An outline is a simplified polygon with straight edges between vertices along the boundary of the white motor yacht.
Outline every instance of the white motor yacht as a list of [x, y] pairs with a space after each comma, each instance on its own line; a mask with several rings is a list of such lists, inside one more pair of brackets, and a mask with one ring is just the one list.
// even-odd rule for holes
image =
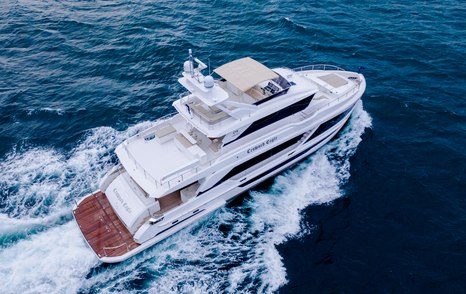
[[124, 141], [115, 150], [120, 162], [104, 176], [97, 191], [82, 198], [73, 209], [73, 214], [86, 241], [101, 261], [108, 263], [120, 262], [144, 250], [212, 212], [243, 192], [305, 158], [333, 138], [344, 125], [366, 88], [366, 82], [362, 74], [327, 65], [312, 65], [296, 69], [280, 68], [271, 69], [250, 57], [239, 59], [214, 69], [217, 79], [202, 73], [207, 67], [202, 61], [193, 57], [190, 49], [188, 61], [184, 62], [182, 76], [178, 80], [188, 91], [173, 103], [176, 113], [159, 121], [153, 126]]

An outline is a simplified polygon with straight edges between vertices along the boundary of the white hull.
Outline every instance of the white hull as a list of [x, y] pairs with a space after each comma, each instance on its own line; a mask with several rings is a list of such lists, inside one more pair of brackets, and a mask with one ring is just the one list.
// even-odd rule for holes
[[[366, 85], [362, 75], [333, 68], [329, 72], [323, 69], [296, 72], [286, 69], [278, 69], [274, 72], [251, 60], [234, 61], [235, 66], [250, 66], [251, 77], [258, 80], [250, 85], [244, 85], [244, 79], [235, 82], [246, 90], [260, 80], [254, 69], [268, 76], [269, 83], [243, 93], [234, 87], [226, 85], [220, 86], [211, 81], [206, 86], [213, 87], [217, 100], [207, 94], [202, 98], [191, 95], [174, 102], [179, 114], [129, 139], [120, 145], [116, 151], [121, 164], [110, 171], [101, 181], [100, 190], [83, 198], [75, 207], [74, 214], [86, 241], [102, 262], [111, 263], [121, 262], [150, 247], [209, 214], [241, 194], [267, 179], [279, 173], [307, 157], [333, 138], [347, 122], [356, 104], [364, 93]], [[200, 80], [184, 75], [180, 82], [194, 93], [200, 94], [191, 84]], [[240, 103], [238, 97], [229, 102], [230, 96], [243, 95], [241, 99], [249, 99], [253, 104]], [[229, 68], [225, 66], [219, 71], [234, 80], [235, 76], [228, 72]], [[288, 82], [280, 75], [285, 75], [296, 82]], [[185, 71], [193, 72], [190, 65], [185, 65]], [[199, 99], [210, 107], [202, 108]], [[250, 115], [252, 110], [256, 111], [257, 119]], [[154, 150], [158, 150], [159, 157], [153, 155]], [[288, 98], [275, 98], [281, 95]]]
[[[102, 262], [109, 263], [117, 263], [125, 260], [143, 251], [174, 234], [184, 228], [213, 212], [246, 191], [256, 186], [262, 182], [276, 175], [306, 158], [323, 146], [335, 136], [346, 123], [352, 113], [349, 113], [343, 120], [325, 133], [322, 136], [311, 141], [305, 146], [295, 149], [293, 154], [289, 156], [285, 155], [277, 159], [271, 164], [256, 170], [250, 177], [252, 178], [266, 171], [271, 170], [266, 174], [243, 186], [239, 186], [240, 182], [238, 181], [232, 185], [232, 183], [226, 183], [215, 188], [203, 195], [203, 197], [198, 197], [192, 201], [190, 210], [180, 217], [175, 210], [173, 212], [173, 218], [167, 219], [167, 221], [154, 226], [158, 227], [156, 230], [160, 232], [158, 235], [143, 243], [135, 249], [121, 256], [115, 257], [98, 257]], [[174, 225], [172, 223], [175, 219], [179, 219], [178, 223]], [[195, 210], [200, 212], [194, 214]], [[293, 155], [302, 153], [298, 156]]]

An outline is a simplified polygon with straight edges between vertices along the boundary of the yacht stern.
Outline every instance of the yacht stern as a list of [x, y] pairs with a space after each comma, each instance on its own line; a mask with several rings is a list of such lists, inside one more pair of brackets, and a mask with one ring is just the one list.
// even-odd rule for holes
[[130, 253], [141, 245], [134, 241], [133, 236], [116, 214], [104, 192], [97, 191], [81, 199], [73, 210], [73, 214], [84, 238], [99, 259], [104, 262], [118, 262], [125, 259], [126, 255], [134, 255]]

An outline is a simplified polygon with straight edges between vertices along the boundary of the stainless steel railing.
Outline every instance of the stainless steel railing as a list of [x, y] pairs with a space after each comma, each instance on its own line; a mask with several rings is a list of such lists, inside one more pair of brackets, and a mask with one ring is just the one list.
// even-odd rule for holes
[[345, 69], [339, 67], [334, 65], [324, 64], [314, 64], [312, 65], [308, 65], [292, 69], [293, 71], [297, 71], [316, 70], [325, 70], [323, 71], [330, 70], [334, 70], [345, 71]]
[[125, 245], [126, 245], [127, 252], [131, 251], [130, 250], [130, 249], [127, 243], [125, 242], [121, 244], [116, 246], [110, 247], [106, 247], [108, 246], [103, 247], [103, 249], [106, 257], [107, 255], [108, 257], [108, 254], [106, 250], [114, 250], [119, 248]]

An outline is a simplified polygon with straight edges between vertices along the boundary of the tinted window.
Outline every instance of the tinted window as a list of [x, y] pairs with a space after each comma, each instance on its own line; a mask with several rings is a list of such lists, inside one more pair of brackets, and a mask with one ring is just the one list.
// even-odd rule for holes
[[329, 136], [323, 138], [316, 143], [297, 154], [294, 155], [278, 165], [258, 175], [239, 185], [240, 187], [244, 187], [253, 182], [261, 178], [275, 170], [276, 170], [292, 161], [307, 152], [315, 146], [316, 146], [329, 137], [331, 134], [327, 135]]
[[349, 109], [333, 118], [326, 122], [320, 125], [318, 128], [312, 135], [309, 139], [307, 139], [305, 143], [306, 143], [311, 140], [323, 133], [335, 125], [349, 113], [352, 109], [352, 107], [349, 108]]
[[199, 195], [215, 187], [226, 180], [240, 173], [261, 162], [278, 153], [295, 144], [301, 139], [303, 135], [301, 134], [269, 150], [264, 152], [249, 160], [235, 167], [229, 172], [218, 182], [213, 186], [205, 191], [202, 191]]
[[232, 141], [225, 144], [225, 146], [234, 142], [239, 139], [244, 137], [264, 127], [274, 123], [280, 120], [296, 113], [303, 110], [308, 106], [312, 99], [314, 94], [310, 96], [289, 106], [256, 121], [251, 124], [239, 137]]
[[283, 143], [247, 161], [239, 165], [234, 168], [226, 175], [224, 177], [222, 180], [223, 181], [226, 179], [230, 178], [242, 172], [274, 155], [282, 151], [298, 142], [301, 139], [302, 135], [300, 135]]

